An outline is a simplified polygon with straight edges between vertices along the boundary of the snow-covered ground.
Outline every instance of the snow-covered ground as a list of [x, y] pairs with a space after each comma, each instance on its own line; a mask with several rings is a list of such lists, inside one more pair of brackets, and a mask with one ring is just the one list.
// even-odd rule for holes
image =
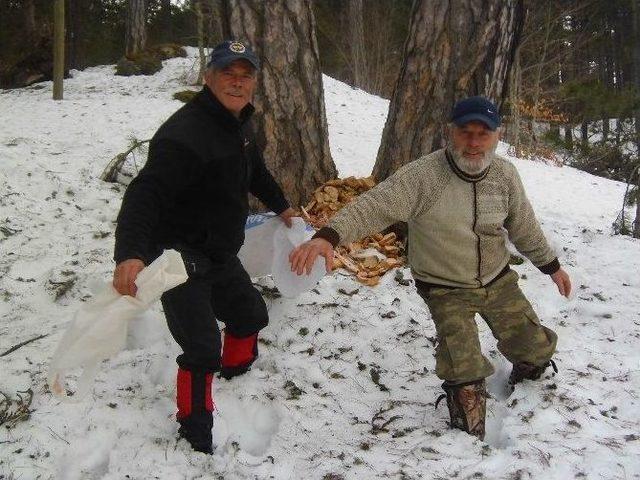
[[[127, 147], [129, 137], [148, 138], [165, 118], [181, 105], [170, 96], [184, 87], [184, 78], [195, 62], [191, 58], [167, 60], [164, 70], [152, 77], [115, 77], [111, 66], [90, 68], [65, 82], [65, 101], [51, 101], [50, 84], [0, 93], [0, 354], [33, 337], [45, 336], [0, 357], [0, 390], [15, 401], [19, 391], [34, 391], [30, 417], [10, 428], [0, 427], [0, 479], [264, 479], [482, 478], [491, 479], [640, 479], [640, 241], [610, 234], [610, 225], [620, 209], [624, 185], [568, 168], [560, 168], [514, 159], [544, 228], [573, 279], [576, 294], [568, 301], [559, 296], [552, 282], [528, 263], [515, 267], [522, 276], [521, 284], [543, 321], [559, 334], [558, 375], [538, 382], [525, 382], [508, 398], [504, 387], [510, 367], [497, 351], [487, 327], [480, 321], [483, 346], [497, 368], [490, 380], [486, 442], [447, 428], [447, 406], [433, 407], [441, 385], [433, 372], [435, 332], [427, 310], [412, 285], [402, 286], [389, 273], [377, 288], [363, 287], [339, 272], [322, 280], [318, 287], [294, 300], [276, 298], [265, 289], [272, 322], [262, 335], [260, 358], [248, 375], [230, 381], [216, 380], [215, 455], [194, 454], [183, 441], [176, 441], [175, 404], [176, 347], [167, 331], [159, 307], [132, 325], [125, 351], [103, 364], [92, 394], [78, 403], [60, 402], [44, 385], [49, 359], [74, 313], [90, 295], [90, 281], [111, 277], [114, 224], [123, 189], [97, 179], [110, 158]], [[324, 77], [332, 153], [341, 176], [370, 174], [389, 103]]]

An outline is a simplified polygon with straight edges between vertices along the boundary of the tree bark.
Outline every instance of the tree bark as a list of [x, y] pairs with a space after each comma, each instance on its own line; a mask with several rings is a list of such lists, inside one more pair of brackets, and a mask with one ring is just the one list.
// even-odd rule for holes
[[55, 0], [54, 5], [54, 27], [53, 60], [53, 100], [63, 100], [63, 95], [64, 62], [65, 40], [65, 27], [64, 0]]
[[34, 0], [25, 0], [23, 4], [24, 34], [25, 41], [29, 48], [31, 48], [35, 46], [37, 42], [37, 32], [35, 16], [35, 12], [36, 12]]
[[393, 94], [388, 117], [373, 173], [378, 181], [386, 178], [404, 164], [441, 147], [443, 126], [447, 122], [449, 112], [456, 101], [470, 95], [484, 95], [501, 106], [506, 93], [506, 81], [522, 31], [524, 12], [522, 0], [415, 0], [408, 37], [405, 44], [403, 64]]
[[223, 25], [223, 14], [224, 10], [222, 4], [222, 0], [212, 0], [211, 3], [211, 30], [210, 34], [212, 42], [210, 44], [215, 45], [225, 40], [224, 30]]
[[538, 109], [542, 93], [542, 78], [543, 68], [545, 65], [550, 42], [550, 39], [555, 20], [552, 16], [551, 11], [547, 9], [544, 21], [544, 38], [542, 46], [542, 50], [540, 53], [540, 58], [536, 70], [534, 84], [533, 83], [534, 91], [532, 97], [532, 105], [534, 109]]
[[261, 62], [254, 104], [257, 110], [254, 119], [259, 146], [263, 148], [266, 164], [283, 189], [288, 199], [294, 207], [306, 204], [315, 188], [338, 174], [330, 154], [319, 55], [315, 32], [315, 21], [309, 0], [284, 0], [276, 2], [264, 2], [260, 0], [226, 0], [224, 11], [225, 32], [232, 38], [248, 42], [257, 54]]
[[163, 38], [165, 42], [173, 42], [173, 32], [171, 14], [171, 0], [161, 0], [160, 4], [161, 4], [160, 22], [162, 26], [162, 32]]
[[146, 45], [146, 11], [145, 0], [128, 0], [125, 43], [126, 43], [126, 56], [130, 57], [135, 55], [145, 49]]
[[514, 149], [517, 155], [520, 150], [521, 144], [521, 125], [522, 121], [520, 112], [520, 108], [518, 104], [521, 98], [521, 86], [522, 80], [520, 47], [518, 45], [515, 50], [512, 68], [509, 77], [509, 83], [508, 92], [510, 108], [510, 113], [507, 124], [505, 125], [506, 133], [506, 139]]
[[81, 70], [87, 67], [87, 60], [86, 56], [87, 50], [87, 40], [86, 36], [87, 30], [87, 16], [91, 15], [91, 2], [69, 1], [67, 5], [67, 36], [67, 49], [66, 47], [67, 58], [66, 67]]
[[362, 0], [348, 0], [348, 18], [350, 34], [349, 36], [350, 58], [353, 85], [363, 89], [363, 83], [366, 72], [366, 64], [364, 40], [363, 11], [363, 4]]
[[204, 15], [202, 9], [202, 4], [200, 0], [195, 0], [193, 7], [196, 15], [197, 33], [197, 39], [199, 55], [199, 71], [197, 81], [197, 85], [202, 85], [207, 62], [205, 51], [204, 32]]
[[566, 148], [569, 150], [573, 150], [573, 126], [570, 124], [566, 124], [564, 127], [564, 135]]
[[588, 128], [589, 126], [588, 121], [584, 120], [581, 124], [581, 142], [584, 148], [588, 146], [589, 134]]

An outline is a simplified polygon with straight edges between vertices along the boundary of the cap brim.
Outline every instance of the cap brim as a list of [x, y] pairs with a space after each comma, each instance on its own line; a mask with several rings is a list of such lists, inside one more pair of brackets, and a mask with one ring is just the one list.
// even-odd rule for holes
[[496, 122], [485, 115], [478, 113], [471, 113], [458, 118], [453, 120], [453, 123], [460, 127], [461, 127], [472, 121], [479, 121], [485, 124], [490, 130], [494, 131], [500, 126], [499, 122]]
[[218, 68], [223, 68], [227, 66], [235, 61], [240, 60], [247, 60], [257, 71], [259, 68], [259, 64], [256, 59], [249, 56], [241, 55], [228, 55], [228, 56], [212, 60], [208, 64], [208, 66], [214, 66]]

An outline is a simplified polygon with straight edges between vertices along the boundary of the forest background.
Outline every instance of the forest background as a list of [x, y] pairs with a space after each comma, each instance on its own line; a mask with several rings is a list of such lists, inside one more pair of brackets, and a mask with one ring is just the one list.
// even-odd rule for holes
[[[524, 12], [517, 30], [504, 88], [499, 89], [501, 110], [506, 123], [506, 140], [515, 156], [559, 164], [568, 164], [597, 175], [638, 185], [638, 147], [640, 140], [640, 71], [639, 0], [525, 0], [512, 3]], [[230, 0], [73, 0], [65, 2], [65, 72], [131, 59], [159, 44], [199, 45], [204, 53], [225, 37], [225, 17], [241, 3]], [[309, 6], [322, 72], [355, 87], [384, 98], [392, 98], [408, 53], [407, 42], [411, 26], [420, 9], [411, 0], [314, 0], [297, 2]], [[0, 88], [22, 87], [53, 78], [54, 3], [48, 0], [0, 0]], [[459, 0], [458, 8], [481, 9], [494, 2]], [[623, 233], [631, 233], [632, 223], [618, 220], [617, 228]], [[631, 204], [638, 198], [637, 188], [627, 196]], [[267, 10], [279, 2], [264, 2], [261, 8]], [[376, 165], [377, 177], [387, 177]], [[636, 237], [639, 231], [636, 214]]]

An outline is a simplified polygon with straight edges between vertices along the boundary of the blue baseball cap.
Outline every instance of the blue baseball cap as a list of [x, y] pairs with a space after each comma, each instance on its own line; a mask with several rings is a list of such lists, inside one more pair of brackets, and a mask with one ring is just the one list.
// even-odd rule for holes
[[474, 96], [459, 101], [454, 105], [451, 115], [451, 121], [456, 125], [460, 127], [472, 121], [479, 121], [485, 124], [490, 130], [494, 131], [501, 125], [501, 119], [496, 105], [486, 98], [481, 96]]
[[224, 68], [232, 62], [241, 59], [246, 60], [252, 64], [255, 69], [259, 69], [259, 62], [258, 58], [249, 46], [245, 43], [235, 40], [227, 40], [217, 45], [212, 52], [207, 66], [209, 67]]

